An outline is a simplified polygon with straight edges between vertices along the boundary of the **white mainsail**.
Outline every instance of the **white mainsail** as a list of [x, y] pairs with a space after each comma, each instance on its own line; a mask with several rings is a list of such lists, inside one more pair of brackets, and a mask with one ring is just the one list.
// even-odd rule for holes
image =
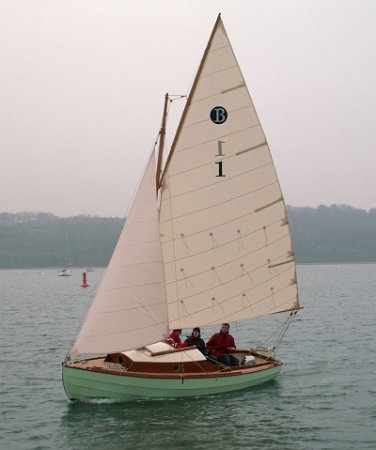
[[167, 335], [168, 327], [163, 266], [158, 226], [158, 215], [156, 203], [155, 182], [155, 155], [153, 151], [130, 210], [124, 227], [103, 280], [70, 354], [95, 354], [122, 351], [143, 346], [159, 340]]
[[70, 354], [95, 354], [122, 351], [141, 347], [164, 338], [169, 329], [211, 325], [286, 311], [299, 309], [295, 264], [285, 206], [268, 145], [220, 17], [214, 28], [195, 80], [163, 173], [160, 192], [160, 212], [158, 216], [155, 186], [155, 155], [152, 153], [106, 273]]
[[240, 320], [299, 308], [294, 257], [284, 201], [266, 140], [244, 80], [230, 44], [220, 16], [214, 28], [189, 97], [162, 179], [161, 196], [160, 229], [164, 263], [169, 322], [170, 328], [186, 328]]

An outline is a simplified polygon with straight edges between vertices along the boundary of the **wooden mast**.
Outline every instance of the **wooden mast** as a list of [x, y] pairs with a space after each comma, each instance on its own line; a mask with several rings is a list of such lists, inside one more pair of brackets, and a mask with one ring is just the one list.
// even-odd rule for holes
[[157, 161], [156, 176], [156, 190], [158, 196], [158, 191], [160, 187], [161, 172], [161, 168], [163, 155], [164, 146], [166, 130], [167, 112], [169, 97], [168, 93], [166, 93], [165, 96], [164, 107], [163, 112], [162, 123], [160, 131], [160, 137], [158, 155]]

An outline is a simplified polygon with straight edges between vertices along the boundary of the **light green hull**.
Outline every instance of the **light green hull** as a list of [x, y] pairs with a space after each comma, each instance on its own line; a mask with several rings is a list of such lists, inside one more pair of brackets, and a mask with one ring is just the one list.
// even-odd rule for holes
[[125, 400], [153, 398], [171, 398], [210, 395], [223, 393], [255, 386], [272, 380], [280, 373], [281, 365], [254, 372], [216, 377], [173, 379], [140, 377], [108, 374], [63, 366], [63, 381], [66, 394], [70, 399], [84, 401], [90, 399], [99, 398], [120, 399]]

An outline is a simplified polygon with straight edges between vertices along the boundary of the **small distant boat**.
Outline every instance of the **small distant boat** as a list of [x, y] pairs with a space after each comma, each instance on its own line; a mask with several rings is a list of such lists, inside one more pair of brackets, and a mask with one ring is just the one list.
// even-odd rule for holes
[[94, 272], [95, 271], [93, 267], [89, 267], [85, 270], [88, 272]]
[[[222, 22], [219, 16], [204, 54], [169, 154], [162, 168], [162, 155], [169, 95], [166, 95], [158, 156], [153, 150], [106, 273], [74, 345], [63, 364], [63, 384], [69, 399], [111, 398], [118, 399], [185, 397], [223, 393], [258, 385], [276, 377], [282, 368], [282, 362], [276, 358], [276, 352], [289, 324], [299, 308], [295, 261], [284, 201], [266, 139]], [[209, 326], [286, 312], [290, 312], [273, 348], [237, 349], [232, 354], [240, 363], [236, 366], [228, 366], [206, 358], [196, 347], [175, 348], [166, 342], [170, 330]]]
[[66, 269], [65, 268], [61, 269], [57, 276], [63, 277], [67, 277], [72, 275], [70, 269]]

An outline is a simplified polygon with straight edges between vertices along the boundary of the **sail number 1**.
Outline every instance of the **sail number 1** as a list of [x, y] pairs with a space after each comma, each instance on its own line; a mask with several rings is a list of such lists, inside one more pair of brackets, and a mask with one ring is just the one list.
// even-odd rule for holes
[[[217, 177], [222, 177], [226, 176], [223, 173], [223, 162], [222, 160], [220, 161], [216, 161], [215, 163], [217, 166], [218, 172], [216, 176]], [[214, 156], [218, 157], [225, 156], [223, 152], [223, 144], [226, 142], [218, 140], [218, 151], [216, 155]]]

